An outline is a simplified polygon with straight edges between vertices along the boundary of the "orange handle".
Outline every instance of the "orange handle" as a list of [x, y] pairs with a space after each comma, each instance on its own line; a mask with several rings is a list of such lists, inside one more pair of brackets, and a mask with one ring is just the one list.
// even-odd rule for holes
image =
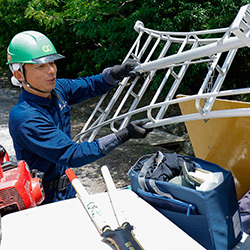
[[71, 183], [73, 183], [71, 182], [75, 179], [77, 179], [77, 177], [71, 168], [70, 168], [65, 171], [65, 172]]

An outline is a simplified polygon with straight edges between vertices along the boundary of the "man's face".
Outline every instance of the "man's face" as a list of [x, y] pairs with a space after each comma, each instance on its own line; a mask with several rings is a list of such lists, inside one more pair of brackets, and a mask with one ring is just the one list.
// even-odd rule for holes
[[55, 84], [57, 69], [56, 65], [54, 61], [51, 62], [43, 64], [26, 64], [24, 65], [25, 69], [25, 77], [26, 81], [34, 87], [41, 90], [46, 92], [50, 92], [55, 86]]

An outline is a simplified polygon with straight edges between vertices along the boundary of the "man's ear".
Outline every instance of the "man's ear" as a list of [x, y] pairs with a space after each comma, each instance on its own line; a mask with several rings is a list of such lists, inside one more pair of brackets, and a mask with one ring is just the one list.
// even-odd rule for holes
[[13, 74], [15, 78], [21, 82], [25, 81], [25, 79], [23, 73], [19, 70], [16, 71], [15, 70]]

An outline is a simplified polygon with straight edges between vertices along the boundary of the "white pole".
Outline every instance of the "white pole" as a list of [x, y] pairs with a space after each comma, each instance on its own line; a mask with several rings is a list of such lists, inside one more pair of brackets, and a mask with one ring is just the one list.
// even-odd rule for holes
[[226, 39], [222, 42], [219, 41], [211, 44], [206, 45], [190, 50], [182, 52], [181, 53], [172, 55], [159, 59], [147, 63], [143, 63], [136, 67], [134, 70], [141, 73], [143, 72], [147, 72], [153, 70], [165, 68], [169, 66], [174, 64], [184, 62], [188, 60], [191, 60], [200, 58], [216, 54], [220, 52], [224, 52], [237, 48], [245, 47], [246, 45], [237, 37], [232, 37], [227, 39]]

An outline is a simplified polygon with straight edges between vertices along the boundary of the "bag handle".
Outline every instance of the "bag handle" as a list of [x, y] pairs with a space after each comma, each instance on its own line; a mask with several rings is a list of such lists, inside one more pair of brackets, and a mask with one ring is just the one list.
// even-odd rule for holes
[[156, 167], [154, 171], [157, 169], [159, 165], [162, 161], [164, 157], [165, 156], [161, 153], [163, 152], [158, 151], [158, 152], [154, 154], [146, 161], [144, 163], [141, 169], [141, 170], [138, 175], [138, 180], [140, 187], [144, 190], [148, 190], [146, 183], [146, 175], [151, 165], [155, 162], [157, 163]]
[[154, 154], [146, 161], [145, 161], [139, 173], [138, 174], [138, 182], [142, 190], [146, 190], [148, 191], [147, 185], [146, 184], [146, 180], [145, 180], [147, 172], [149, 168], [154, 162], [156, 158], [156, 154]]
[[[146, 182], [146, 175], [148, 170], [153, 163], [156, 162], [156, 166], [153, 172], [155, 172], [164, 158], [164, 154], [160, 151], [158, 151], [158, 152], [154, 154], [146, 161], [145, 161], [141, 170], [138, 175], [138, 182], [142, 190], [149, 191]], [[156, 186], [156, 181], [152, 179], [149, 179], [149, 184], [154, 191], [158, 194], [164, 196], [168, 198], [173, 198], [171, 194], [169, 193], [165, 193], [158, 189], [157, 184]]]
[[170, 193], [166, 193], [162, 191], [157, 187], [156, 182], [154, 179], [149, 179], [149, 184], [155, 192], [157, 194], [158, 194], [167, 198], [173, 199], [173, 197]]

